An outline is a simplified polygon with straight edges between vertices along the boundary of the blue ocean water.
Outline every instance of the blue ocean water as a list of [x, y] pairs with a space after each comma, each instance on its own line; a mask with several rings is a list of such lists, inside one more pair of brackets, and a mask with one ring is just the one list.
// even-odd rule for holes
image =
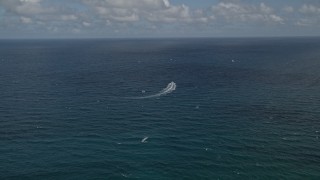
[[320, 179], [320, 38], [237, 38], [202, 39], [112, 39], [62, 40], [0, 40], [0, 179], [179, 179]]

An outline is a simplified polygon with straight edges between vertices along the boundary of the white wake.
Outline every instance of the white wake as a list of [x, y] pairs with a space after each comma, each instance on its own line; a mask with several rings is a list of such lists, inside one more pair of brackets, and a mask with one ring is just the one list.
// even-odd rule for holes
[[167, 86], [167, 87], [162, 90], [158, 93], [153, 95], [138, 97], [132, 97], [132, 99], [139, 99], [152, 98], [157, 97], [168, 94], [174, 91], [175, 89], [176, 91], [176, 87], [177, 87], [175, 82], [170, 82]]

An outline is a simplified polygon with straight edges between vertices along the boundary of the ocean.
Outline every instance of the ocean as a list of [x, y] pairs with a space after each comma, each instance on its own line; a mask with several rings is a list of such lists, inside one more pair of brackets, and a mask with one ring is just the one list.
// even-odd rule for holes
[[130, 39], [0, 40], [0, 179], [22, 179], [26, 180], [45, 179], [146, 179], [211, 179], [320, 179], [320, 38], [298, 38], [200, 38], [178, 39]]

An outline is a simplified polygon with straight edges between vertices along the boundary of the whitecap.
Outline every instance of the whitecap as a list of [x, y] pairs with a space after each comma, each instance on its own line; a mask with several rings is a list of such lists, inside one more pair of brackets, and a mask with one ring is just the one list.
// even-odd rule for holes
[[148, 138], [150, 137], [144, 137], [141, 141], [141, 143], [146, 143]]
[[147, 96], [137, 97], [131, 97], [131, 99], [140, 99], [153, 98], [157, 97], [171, 93], [175, 90], [176, 90], [177, 85], [176, 84], [175, 82], [171, 82], [167, 85], [168, 86], [159, 92], [159, 93]]

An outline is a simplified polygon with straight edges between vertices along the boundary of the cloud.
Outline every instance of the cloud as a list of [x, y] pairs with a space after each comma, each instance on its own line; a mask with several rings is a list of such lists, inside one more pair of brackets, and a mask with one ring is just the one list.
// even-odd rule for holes
[[160, 22], [164, 23], [173, 22], [188, 22], [204, 20], [203, 17], [196, 16], [190, 9], [189, 7], [183, 4], [179, 5], [173, 5], [167, 0], [121, 0], [117, 1], [109, 0], [102, 1], [96, 0], [90, 1], [83, 1], [90, 9], [97, 14], [100, 19], [106, 19], [113, 22], [134, 22], [139, 21], [152, 22]]
[[10, 33], [11, 32], [27, 32], [37, 34], [39, 33], [56, 35], [61, 34], [71, 35], [75, 33], [79, 35], [83, 34], [92, 35], [108, 36], [119, 35], [166, 35], [197, 34], [201, 32], [208, 33], [205, 35], [215, 35], [216, 32], [225, 32], [231, 27], [240, 31], [242, 27], [254, 29], [260, 27], [266, 28], [264, 29], [289, 31], [294, 26], [305, 27], [317, 29], [320, 23], [320, 2], [313, 0], [307, 0], [300, 3], [293, 3], [289, 0], [279, 3], [282, 6], [277, 6], [277, 3], [264, 0], [255, 1], [241, 0], [227, 0], [213, 1], [200, 8], [193, 6], [194, 2], [189, 4], [177, 3], [177, 1], [163, 0], [74, 0], [70, 1], [52, 0], [0, 0], [0, 32]]
[[82, 21], [83, 26], [87, 27], [91, 26], [91, 23], [89, 23], [84, 21], [83, 23]]
[[258, 5], [254, 5], [242, 4], [230, 2], [224, 3], [226, 2], [220, 2], [220, 3], [211, 7], [211, 12], [214, 18], [224, 22], [231, 23], [258, 23], [256, 22], [263, 23], [277, 23], [282, 24], [284, 23], [284, 19], [275, 13], [273, 9], [263, 3], [261, 3]]
[[30, 15], [46, 13], [52, 13], [56, 11], [53, 8], [47, 7], [42, 6], [41, 1], [42, 0], [2, 0], [1, 2], [0, 0], [0, 5], [4, 7], [9, 12], [21, 15]]
[[120, 16], [110, 17], [111, 19], [119, 22], [134, 22], [139, 21], [139, 17], [138, 15], [133, 13], [134, 14], [132, 14], [125, 16]]
[[22, 17], [24, 16], [20, 17], [21, 21], [26, 24], [28, 24], [32, 22], [32, 19], [27, 17]]
[[283, 11], [287, 13], [292, 13], [296, 10], [291, 6], [286, 6], [282, 8]]
[[299, 14], [299, 18], [296, 19], [295, 24], [296, 25], [302, 27], [313, 27], [315, 28], [320, 27], [320, 3], [317, 7], [317, 5], [307, 4], [303, 4], [298, 10]]
[[304, 4], [300, 9], [299, 11], [302, 13], [307, 14], [320, 14], [320, 7], [316, 7], [318, 6]]
[[61, 15], [61, 20], [66, 21], [71, 21], [76, 20], [79, 18], [75, 15], [71, 14], [72, 15]]
[[110, 5], [111, 7], [124, 8], [135, 8], [152, 9], [160, 9], [171, 6], [168, 0], [129, 0], [116, 0], [118, 1], [110, 0], [106, 0], [104, 1], [106, 5]]

